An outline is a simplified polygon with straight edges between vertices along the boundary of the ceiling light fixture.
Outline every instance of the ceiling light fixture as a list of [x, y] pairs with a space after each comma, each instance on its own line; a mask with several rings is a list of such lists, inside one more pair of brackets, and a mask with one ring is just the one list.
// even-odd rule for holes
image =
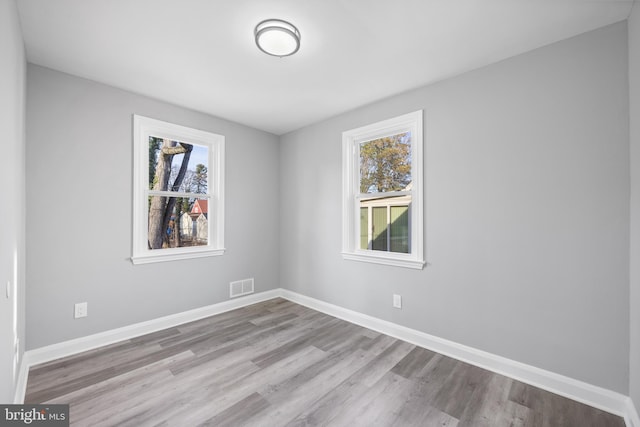
[[296, 27], [290, 23], [286, 21], [278, 19], [267, 19], [256, 25], [254, 32], [256, 44], [260, 50], [270, 55], [281, 57], [289, 56], [297, 52], [300, 47], [300, 33]]

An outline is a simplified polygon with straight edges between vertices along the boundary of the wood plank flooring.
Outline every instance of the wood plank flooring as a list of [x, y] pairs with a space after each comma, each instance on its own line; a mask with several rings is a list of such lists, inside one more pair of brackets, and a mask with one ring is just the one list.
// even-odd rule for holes
[[72, 426], [433, 426], [614, 427], [624, 427], [624, 419], [565, 398], [281, 299], [274, 299], [254, 305], [33, 367], [30, 371], [25, 402], [30, 403], [69, 403]]

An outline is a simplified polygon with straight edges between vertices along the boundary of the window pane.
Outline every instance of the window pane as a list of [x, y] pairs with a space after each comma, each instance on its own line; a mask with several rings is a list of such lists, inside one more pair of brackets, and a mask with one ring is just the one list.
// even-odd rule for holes
[[[149, 249], [156, 249], [198, 246], [204, 246], [208, 244], [209, 216], [207, 199], [194, 199], [175, 197], [149, 196], [149, 202], [148, 241]], [[171, 212], [167, 217], [164, 212]]]
[[406, 190], [411, 182], [411, 132], [394, 135], [369, 141], [360, 144], [360, 193], [374, 193]]
[[174, 191], [203, 194], [208, 192], [208, 147], [195, 144], [190, 144], [150, 136], [149, 141], [149, 189], [164, 191]]
[[409, 206], [390, 206], [390, 251], [392, 252], [409, 253]]
[[361, 207], [360, 210], [360, 249], [368, 249], [369, 244], [368, 239], [368, 231], [369, 227], [368, 220], [368, 207]]
[[372, 234], [373, 238], [372, 243], [372, 250], [378, 250], [387, 251], [387, 207], [372, 207], [372, 219], [373, 225]]

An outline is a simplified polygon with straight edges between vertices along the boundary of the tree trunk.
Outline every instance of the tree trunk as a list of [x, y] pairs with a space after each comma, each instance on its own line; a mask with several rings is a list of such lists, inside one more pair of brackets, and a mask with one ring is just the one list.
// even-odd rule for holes
[[182, 204], [181, 199], [178, 199], [177, 207], [176, 212], [175, 227], [173, 239], [172, 247], [181, 247], [181, 228]]
[[[188, 144], [180, 143], [183, 150], [184, 155], [180, 169], [171, 189], [171, 191], [178, 191], [181, 185], [186, 173], [190, 156], [193, 146]], [[169, 223], [177, 201], [177, 197], [169, 197], [165, 211], [163, 221], [164, 229], [168, 230]], [[176, 227], [177, 221], [174, 221], [174, 235], [176, 232]], [[169, 236], [165, 233], [165, 237], [168, 241]]]
[[[171, 166], [174, 155], [184, 153], [184, 156], [180, 170], [170, 191], [178, 191], [186, 173], [187, 168], [193, 145], [180, 143], [164, 139], [163, 144], [158, 157], [158, 162], [156, 168], [156, 176], [157, 180], [154, 186], [153, 190], [165, 191], [169, 190], [168, 185], [171, 172]], [[176, 197], [152, 196], [150, 201], [148, 239], [149, 249], [158, 249], [163, 247], [163, 243], [169, 243], [169, 237], [167, 233], [171, 217], [176, 201]]]
[[[166, 197], [162, 196], [152, 196], [150, 201], [148, 239], [150, 249], [158, 249], [162, 248], [164, 233], [166, 229], [163, 226], [163, 222], [166, 205]], [[170, 176], [173, 154], [164, 154], [165, 148], [171, 148], [176, 146], [177, 142], [164, 139], [161, 149], [158, 156], [158, 161], [156, 167], [156, 182], [152, 190], [157, 190], [166, 191], [168, 188], [168, 183]]]

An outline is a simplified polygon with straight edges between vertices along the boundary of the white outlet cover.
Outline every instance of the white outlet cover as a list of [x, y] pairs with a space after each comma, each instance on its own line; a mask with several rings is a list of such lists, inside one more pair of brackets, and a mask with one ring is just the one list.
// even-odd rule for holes
[[402, 300], [401, 295], [394, 294], [393, 297], [393, 307], [397, 308], [401, 308], [402, 306]]
[[84, 303], [76, 303], [74, 307], [74, 318], [77, 318], [86, 317], [88, 313], [87, 310], [87, 302], [82, 302]]
[[11, 295], [11, 281], [7, 281], [6, 288], [6, 298], [9, 299], [10, 299]]

